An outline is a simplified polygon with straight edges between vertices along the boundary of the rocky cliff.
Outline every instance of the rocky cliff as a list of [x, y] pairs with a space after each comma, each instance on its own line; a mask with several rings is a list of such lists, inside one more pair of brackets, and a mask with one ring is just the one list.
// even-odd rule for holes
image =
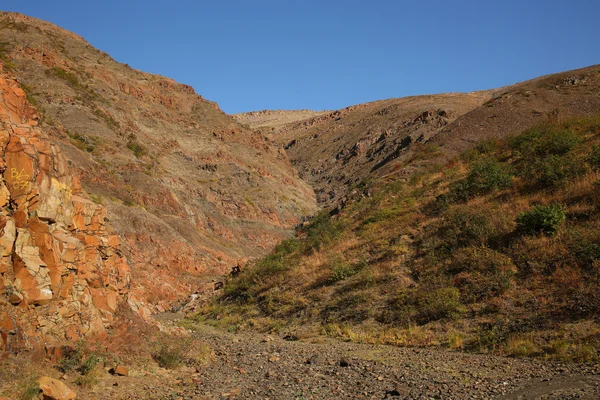
[[81, 184], [97, 207], [103, 205], [114, 232], [121, 239], [123, 252], [131, 264], [132, 286], [130, 297], [137, 304], [145, 303], [159, 311], [168, 307], [170, 301], [195, 291], [203, 282], [230, 270], [231, 266], [263, 254], [283, 238], [290, 236], [293, 226], [317, 209], [313, 190], [299, 178], [284, 153], [262, 135], [245, 128], [221, 111], [216, 104], [201, 98], [191, 87], [161, 76], [141, 72], [113, 60], [106, 54], [93, 48], [82, 38], [51, 24], [15, 13], [0, 13], [0, 57], [15, 76], [38, 111], [42, 127], [74, 173], [81, 177]]
[[106, 209], [90, 200], [82, 190], [79, 179], [70, 173], [63, 153], [39, 127], [37, 111], [27, 102], [25, 93], [15, 79], [4, 73], [0, 64], [0, 183], [0, 351], [42, 350], [45, 344], [64, 340], [75, 341], [85, 336], [101, 336], [105, 334], [105, 326], [112, 320], [118, 304], [129, 291], [130, 281], [129, 265], [121, 254], [119, 236], [110, 234], [105, 223]]

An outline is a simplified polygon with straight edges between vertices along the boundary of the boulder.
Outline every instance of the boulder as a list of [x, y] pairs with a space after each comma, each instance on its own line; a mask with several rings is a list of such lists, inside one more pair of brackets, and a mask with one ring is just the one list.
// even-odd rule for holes
[[128, 368], [120, 365], [114, 368], [109, 369], [109, 373], [113, 375], [124, 376], [128, 376], [129, 372]]
[[42, 391], [43, 399], [52, 400], [69, 400], [76, 399], [76, 393], [72, 390], [69, 387], [59, 380], [45, 376], [39, 379], [40, 390]]

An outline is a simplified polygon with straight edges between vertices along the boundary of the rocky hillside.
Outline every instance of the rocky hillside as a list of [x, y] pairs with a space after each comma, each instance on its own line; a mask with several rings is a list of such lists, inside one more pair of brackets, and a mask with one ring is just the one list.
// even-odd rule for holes
[[233, 114], [232, 117], [241, 124], [246, 125], [251, 128], [263, 131], [267, 133], [271, 132], [275, 132], [281, 127], [288, 124], [302, 120], [308, 119], [327, 114], [330, 112], [328, 111], [313, 111], [304, 109], [306, 110], [271, 110], [255, 111], [243, 113]]
[[[366, 179], [375, 179], [395, 174], [408, 176], [425, 166], [443, 162], [474, 145], [478, 141], [492, 137], [505, 137], [544, 121], [558, 121], [575, 115], [589, 115], [600, 108], [598, 93], [600, 67], [595, 66], [556, 74], [498, 89], [473, 93], [418, 96], [387, 100], [353, 106], [308, 118], [298, 118], [290, 123], [260, 129], [278, 144], [284, 147], [294, 166], [298, 168], [301, 177], [312, 185], [322, 206], [329, 208], [339, 205], [357, 184]], [[268, 112], [246, 113], [245, 118], [250, 118], [254, 127], [268, 126], [271, 116]]]
[[[305, 337], [321, 333], [351, 341], [409, 346], [435, 346], [516, 356], [541, 356], [561, 361], [591, 362], [600, 359], [600, 170], [600, 107], [594, 115], [537, 125], [504, 139], [488, 139], [443, 165], [431, 167], [408, 180], [397, 174], [364, 186], [371, 195], [352, 199], [334, 217], [324, 212], [298, 230], [297, 237], [283, 242], [268, 256], [228, 282], [218, 300], [198, 305], [191, 319], [236, 331], [251, 329], [279, 332], [286, 337]], [[428, 157], [427, 150], [420, 150], [415, 156]]]
[[483, 104], [491, 95], [490, 91], [465, 94], [453, 94], [410, 97], [386, 100], [353, 106], [306, 119], [295, 121], [267, 132], [277, 144], [284, 147], [294, 166], [298, 169], [300, 176], [312, 185], [322, 206], [329, 208], [336, 204], [348, 194], [348, 190], [364, 179], [384, 176], [400, 168], [403, 162], [411, 159], [415, 149], [420, 148], [432, 137], [460, 116]]
[[79, 178], [70, 173], [65, 156], [61, 150], [38, 125], [39, 113], [27, 102], [25, 93], [15, 79], [4, 73], [0, 64], [0, 170], [4, 173], [0, 179], [0, 240], [1, 246], [0, 275], [0, 351], [35, 350], [44, 354], [45, 345], [67, 339], [74, 342], [84, 337], [106, 335], [105, 326], [112, 321], [118, 304], [130, 290], [130, 274], [127, 262], [121, 253], [119, 237], [109, 232], [105, 222], [106, 208], [91, 201], [83, 191]]
[[302, 217], [314, 213], [317, 207], [312, 189], [298, 178], [286, 155], [261, 135], [243, 127], [220, 110], [217, 105], [196, 94], [192, 88], [167, 78], [138, 71], [117, 62], [104, 53], [93, 48], [81, 37], [48, 23], [14, 13], [0, 13], [0, 57], [5, 67], [16, 77], [28, 100], [37, 110], [39, 125], [62, 154], [73, 175], [80, 177], [82, 186], [98, 209], [106, 209], [106, 217], [121, 241], [123, 253], [130, 262], [133, 285], [130, 298], [156, 305], [159, 311], [168, 300], [187, 295], [199, 286], [198, 275], [205, 278], [228, 271], [232, 265], [263, 254], [288, 235]]

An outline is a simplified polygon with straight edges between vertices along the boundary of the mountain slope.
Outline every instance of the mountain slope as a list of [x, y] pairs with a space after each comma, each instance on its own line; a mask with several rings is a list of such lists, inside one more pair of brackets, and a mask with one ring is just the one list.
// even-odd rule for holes
[[366, 185], [371, 196], [352, 198], [336, 216], [321, 214], [297, 232], [297, 238], [282, 242], [273, 252], [237, 277], [229, 281], [219, 299], [203, 304], [190, 320], [211, 323], [231, 330], [258, 329], [280, 331], [288, 337], [302, 337], [322, 333], [347, 340], [414, 346], [439, 346], [521, 356], [543, 356], [563, 361], [587, 362], [597, 360], [600, 347], [600, 201], [600, 114], [538, 125], [503, 140], [492, 138], [444, 164], [408, 181], [398, 174]]
[[432, 136], [461, 115], [480, 105], [490, 97], [491, 93], [484, 92], [465, 94], [448, 94], [410, 97], [386, 100], [353, 106], [307, 119], [298, 120], [276, 128], [270, 132], [263, 129], [278, 144], [284, 147], [294, 166], [298, 168], [301, 177], [312, 185], [322, 206], [331, 207], [348, 194], [348, 189], [367, 178], [384, 176], [398, 167], [398, 158], [410, 153], [415, 146], [420, 146]]
[[[510, 135], [544, 121], [557, 121], [577, 115], [589, 115], [599, 111], [600, 67], [592, 66], [583, 69], [546, 76], [498, 89], [473, 93], [418, 96], [380, 101], [353, 106], [340, 110], [267, 129], [259, 128], [285, 149], [293, 165], [298, 168], [301, 177], [312, 185], [322, 206], [328, 208], [338, 206], [356, 185], [365, 179], [375, 179], [392, 174], [409, 176], [424, 166], [444, 162], [483, 139]], [[269, 123], [270, 115], [264, 112], [251, 115], [255, 127]], [[416, 158], [416, 154], [422, 147], [427, 149]]]
[[246, 125], [252, 129], [260, 130], [266, 133], [276, 131], [280, 128], [288, 124], [299, 121], [309, 119], [327, 114], [331, 111], [292, 110], [263, 110], [236, 114], [232, 114], [232, 117], [241, 124]]
[[0, 13], [1, 59], [19, 80], [29, 99], [37, 108], [42, 127], [62, 150], [72, 171], [80, 176], [84, 188], [96, 202], [106, 206], [108, 219], [123, 243], [123, 249], [131, 264], [134, 287], [129, 297], [153, 303], [186, 295], [196, 289], [199, 275], [208, 276], [228, 271], [233, 264], [262, 254], [290, 233], [290, 229], [304, 216], [317, 210], [312, 189], [297, 177], [285, 154], [274, 147], [261, 135], [243, 128], [214, 104], [197, 95], [191, 87], [177, 83], [170, 79], [137, 71], [114, 61], [108, 55], [93, 48], [80, 37], [48, 23], [14, 13]]

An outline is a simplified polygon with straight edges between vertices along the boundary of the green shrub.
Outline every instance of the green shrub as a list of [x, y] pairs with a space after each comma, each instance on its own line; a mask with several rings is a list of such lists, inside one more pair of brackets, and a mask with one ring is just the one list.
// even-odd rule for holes
[[83, 375], [86, 375], [92, 371], [97, 365], [103, 361], [103, 358], [97, 350], [90, 350], [86, 342], [79, 341], [74, 348], [64, 348], [63, 356], [59, 361], [57, 367], [63, 372], [77, 371]]
[[493, 159], [488, 159], [477, 162], [472, 166], [468, 176], [464, 179], [455, 183], [451, 188], [447, 198], [451, 201], [455, 201], [464, 202], [474, 196], [483, 195], [498, 190], [502, 190], [511, 186], [513, 174], [510, 166], [499, 162]]
[[581, 141], [580, 136], [571, 131], [552, 125], [545, 125], [532, 128], [517, 136], [510, 139], [509, 144], [513, 150], [517, 152], [523, 159], [531, 159], [550, 156], [551, 155], [560, 156], [565, 155], [575, 148]]
[[588, 231], [575, 231], [567, 233], [566, 244], [569, 249], [570, 253], [574, 255], [579, 265], [585, 269], [592, 270], [594, 263], [600, 261], [600, 233], [595, 228]]
[[329, 281], [332, 283], [338, 282], [346, 279], [357, 274], [363, 270], [367, 266], [367, 262], [363, 262], [353, 265], [345, 261], [340, 258], [336, 258], [330, 267], [331, 271], [331, 275]]
[[463, 311], [462, 305], [460, 301], [460, 292], [455, 287], [445, 287], [440, 289], [423, 291], [419, 292], [415, 298], [415, 306], [417, 310], [417, 321], [423, 324], [428, 322], [446, 318], [452, 319], [458, 317]]
[[427, 286], [423, 286], [419, 288], [407, 291], [396, 298], [390, 304], [391, 312], [385, 312], [381, 319], [385, 323], [398, 322], [408, 327], [413, 321], [422, 324], [443, 319], [453, 319], [459, 317], [464, 311], [463, 307], [460, 301], [460, 292], [455, 287], [444, 287], [435, 289]]
[[79, 135], [78, 133], [73, 134], [68, 131], [66, 132], [70, 138], [73, 145], [79, 149], [91, 153], [95, 148], [95, 140], [86, 136]]
[[317, 250], [332, 243], [340, 237], [342, 232], [342, 226], [338, 221], [334, 221], [327, 212], [321, 212], [315, 216], [304, 230], [305, 230], [307, 238], [306, 241], [307, 249], [313, 250]]
[[530, 210], [519, 215], [516, 220], [518, 229], [520, 231], [527, 234], [544, 233], [550, 236], [554, 235], [565, 221], [566, 217], [565, 212], [562, 206], [558, 204], [551, 204], [537, 206]]
[[73, 73], [67, 71], [59, 67], [54, 67], [46, 70], [46, 75], [52, 75], [64, 80], [71, 86], [74, 88], [80, 88], [81, 85], [77, 76]]
[[507, 188], [511, 185], [512, 177], [512, 173], [507, 165], [492, 159], [489, 159], [475, 164], [471, 169], [467, 178], [468, 183], [471, 188], [472, 193], [480, 195], [496, 190], [501, 190]]
[[136, 141], [132, 140], [127, 143], [127, 148], [133, 152], [135, 156], [139, 158], [140, 157], [146, 154], [147, 152], [144, 146], [143, 146]]
[[460, 205], [449, 209], [445, 214], [436, 234], [436, 236], [443, 239], [441, 242], [441, 248], [447, 252], [451, 252], [460, 247], [472, 245], [486, 245], [490, 239], [498, 233], [498, 228], [492, 219], [491, 214], [487, 211], [483, 212], [464, 205]]
[[503, 294], [513, 285], [513, 280], [516, 268], [510, 258], [500, 253], [488, 248], [482, 247], [471, 247], [458, 250], [451, 261], [448, 272], [454, 276], [453, 280], [454, 284], [461, 292], [461, 299], [466, 303], [472, 303], [480, 301]]
[[38, 380], [36, 376], [32, 374], [28, 376], [19, 384], [17, 389], [18, 393], [16, 398], [19, 400], [31, 400], [38, 399], [40, 394], [40, 388]]
[[504, 323], [493, 324], [484, 323], [479, 326], [477, 330], [477, 335], [473, 343], [470, 344], [470, 347], [482, 352], [497, 350], [499, 348], [508, 340], [509, 331]]
[[526, 165], [522, 168], [521, 175], [529, 181], [544, 187], [549, 187], [561, 185], [573, 178], [583, 175], [588, 171], [588, 168], [583, 160], [576, 156], [571, 154], [563, 156], [553, 155], [537, 159], [533, 162]]

